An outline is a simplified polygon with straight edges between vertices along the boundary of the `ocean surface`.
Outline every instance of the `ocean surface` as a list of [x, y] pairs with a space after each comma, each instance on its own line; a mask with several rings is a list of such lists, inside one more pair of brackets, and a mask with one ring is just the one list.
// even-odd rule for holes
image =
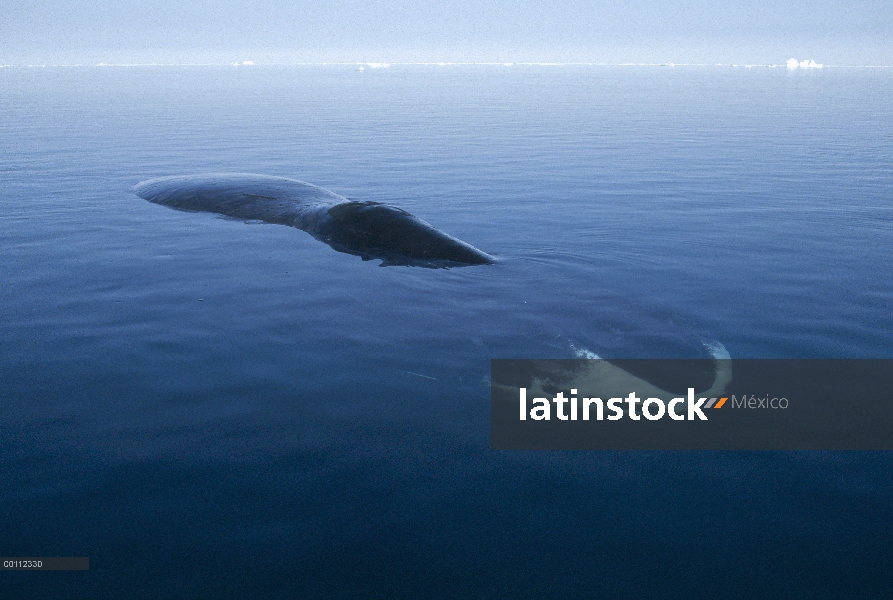
[[[534, 66], [396, 66], [358, 71], [354, 66], [2, 68], [0, 77], [0, 555], [90, 557], [89, 572], [0, 572], [1, 598], [742, 598], [890, 598], [893, 593], [893, 452], [495, 452], [489, 448], [489, 361], [493, 358], [570, 358], [591, 353], [607, 358], [704, 357], [719, 343], [735, 358], [893, 358], [893, 69]], [[380, 266], [331, 249], [300, 230], [172, 210], [135, 197], [132, 186], [151, 177], [209, 172], [248, 172], [296, 178], [348, 197], [394, 204], [498, 258], [496, 265], [442, 270]]]

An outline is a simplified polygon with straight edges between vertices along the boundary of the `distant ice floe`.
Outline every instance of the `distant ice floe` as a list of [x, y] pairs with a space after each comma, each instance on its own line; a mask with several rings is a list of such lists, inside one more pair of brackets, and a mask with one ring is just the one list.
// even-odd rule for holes
[[253, 60], [247, 60], [245, 61], [232, 63], [232, 66], [252, 66], [255, 64]]
[[823, 68], [823, 64], [816, 63], [815, 61], [811, 59], [809, 60], [799, 61], [795, 58], [790, 58], [786, 63], [787, 69], [796, 69], [800, 68], [804, 69], [819, 68]]
[[355, 71], [362, 72], [367, 69], [379, 69], [388, 68], [392, 65], [389, 63], [351, 63], [356, 65]]

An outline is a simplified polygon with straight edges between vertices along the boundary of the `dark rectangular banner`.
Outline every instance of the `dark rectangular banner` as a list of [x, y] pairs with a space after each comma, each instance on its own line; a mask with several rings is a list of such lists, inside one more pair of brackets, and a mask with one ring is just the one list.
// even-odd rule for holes
[[893, 450], [893, 359], [744, 359], [518, 360], [496, 359], [491, 361], [491, 448], [499, 450]]
[[0, 557], [0, 569], [5, 570], [53, 571], [62, 570], [89, 570], [89, 557]]

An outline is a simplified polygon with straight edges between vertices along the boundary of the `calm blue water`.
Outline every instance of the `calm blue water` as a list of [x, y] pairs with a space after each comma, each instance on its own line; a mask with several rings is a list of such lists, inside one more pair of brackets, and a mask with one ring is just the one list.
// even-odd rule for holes
[[[564, 67], [396, 67], [363, 71], [331, 67], [0, 69], [0, 554], [8, 556], [90, 556], [90, 572], [2, 573], [0, 598], [841, 598], [889, 598], [893, 590], [893, 462], [892, 453], [496, 452], [489, 450], [489, 360], [493, 358], [571, 358], [584, 349], [604, 357], [703, 357], [706, 344], [721, 342], [734, 358], [893, 357], [893, 74], [887, 70]], [[445, 270], [379, 266], [335, 251], [298, 230], [173, 211], [138, 199], [129, 189], [147, 177], [213, 171], [255, 172], [301, 179], [354, 199], [393, 203], [501, 259], [495, 266]]]

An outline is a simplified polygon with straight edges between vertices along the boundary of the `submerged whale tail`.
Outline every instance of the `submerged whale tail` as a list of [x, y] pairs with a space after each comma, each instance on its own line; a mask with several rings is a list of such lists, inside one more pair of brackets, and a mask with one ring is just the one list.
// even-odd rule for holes
[[291, 179], [249, 174], [211, 174], [207, 175], [157, 178], [138, 183], [133, 190], [135, 194], [151, 202], [186, 211], [215, 213], [239, 219], [254, 220], [291, 226], [301, 229], [340, 252], [356, 255], [366, 260], [381, 259], [382, 266], [397, 265], [439, 268], [492, 264], [493, 257], [462, 241], [452, 237], [402, 209], [381, 203], [352, 201], [322, 188]]

